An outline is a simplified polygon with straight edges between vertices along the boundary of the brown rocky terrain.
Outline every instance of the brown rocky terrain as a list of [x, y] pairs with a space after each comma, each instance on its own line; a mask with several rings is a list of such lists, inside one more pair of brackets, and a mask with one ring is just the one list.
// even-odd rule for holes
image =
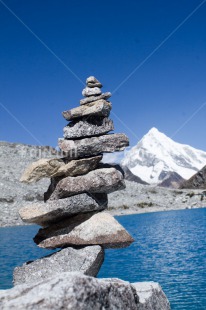
[[194, 175], [188, 180], [185, 181], [180, 184], [180, 188], [185, 189], [183, 188], [194, 189], [206, 189], [206, 166], [203, 167], [203, 168]]

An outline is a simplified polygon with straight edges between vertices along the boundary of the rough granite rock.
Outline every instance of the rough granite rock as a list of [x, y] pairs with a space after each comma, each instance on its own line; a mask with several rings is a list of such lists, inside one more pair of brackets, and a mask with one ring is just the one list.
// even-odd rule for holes
[[100, 245], [106, 248], [120, 248], [129, 246], [134, 240], [129, 234], [110, 214], [103, 212], [94, 213], [90, 212], [91, 213], [80, 214], [69, 218], [45, 228], [39, 229], [38, 233], [34, 238], [34, 242], [38, 244], [39, 247], [43, 248], [52, 249], [67, 246], [71, 246]]
[[103, 153], [109, 153], [113, 152], [122, 151], [128, 146], [129, 146], [129, 141], [128, 137], [124, 134], [107, 134], [109, 135], [104, 135], [97, 137], [86, 138], [77, 140], [73, 140], [59, 139], [58, 143], [61, 150], [65, 152], [66, 152], [68, 158], [72, 159], [73, 158], [80, 158], [80, 157], [96, 155]]
[[107, 198], [107, 194], [104, 193], [100, 194], [94, 194], [91, 196], [85, 193], [76, 195], [63, 199], [55, 200], [49, 200], [45, 203], [43, 202], [28, 204], [19, 210], [19, 214], [22, 220], [27, 223], [35, 223], [41, 226], [47, 226], [53, 223], [75, 214], [88, 212], [95, 211], [101, 211], [107, 208], [108, 199]]
[[137, 283], [132, 283], [132, 285], [135, 289], [138, 297], [139, 297], [138, 310], [170, 310], [170, 306], [169, 302], [160, 285], [156, 282], [135, 282]]
[[110, 193], [114, 191], [124, 189], [125, 185], [122, 173], [114, 168], [105, 168], [101, 169], [97, 169], [92, 171], [84, 175], [75, 177], [68, 177], [61, 179], [55, 179], [51, 180], [51, 184], [48, 190], [45, 194], [45, 199], [46, 201], [50, 196], [50, 200], [54, 200], [69, 197], [78, 194], [82, 193], [87, 192], [91, 194], [96, 193]]
[[145, 303], [142, 303], [141, 298], [142, 292], [139, 293], [138, 288], [135, 288], [137, 284], [141, 287], [141, 283], [130, 284], [129, 282], [124, 281], [117, 279], [98, 279], [81, 274], [77, 272], [63, 272], [51, 279], [47, 279], [41, 282], [29, 285], [25, 284], [16, 286], [12, 289], [0, 291], [0, 306], [1, 310], [20, 310], [24, 309], [41, 310], [55, 310], [59, 309], [76, 310], [101, 310], [105, 309], [120, 310], [170, 310], [169, 303], [163, 292], [161, 296], [155, 289], [151, 288], [151, 296], [149, 296], [149, 302], [145, 299]]
[[89, 87], [85, 87], [82, 92], [82, 95], [86, 97], [92, 96], [95, 95], [100, 95], [101, 93], [101, 89], [98, 87], [91, 87], [93, 88]]
[[91, 76], [87, 78], [86, 81], [87, 86], [91, 88], [96, 87], [102, 88], [102, 84], [93, 76]]
[[106, 100], [111, 97], [112, 94], [109, 92], [105, 92], [107, 93], [102, 93], [101, 95], [95, 96], [91, 96], [80, 100], [80, 105], [88, 104], [88, 103], [102, 99], [105, 99]]
[[111, 103], [105, 100], [101, 99], [96, 101], [95, 101], [72, 109], [67, 111], [62, 112], [63, 117], [67, 120], [72, 120], [78, 118], [82, 118], [82, 117], [95, 115], [96, 116], [101, 116], [108, 117], [110, 113], [110, 111], [112, 107]]
[[97, 245], [98, 246], [89, 246], [82, 248], [76, 249], [71, 247], [63, 249], [55, 253], [41, 258], [36, 260], [25, 263], [20, 267], [15, 267], [13, 274], [13, 285], [26, 284], [31, 284], [39, 282], [48, 279], [52, 278], [63, 272], [70, 272], [77, 271], [90, 276], [96, 276], [104, 260], [104, 251], [101, 247]]
[[103, 135], [109, 132], [114, 130], [114, 128], [113, 121], [107, 118], [98, 117], [91, 117], [89, 118], [83, 119], [79, 121], [73, 121], [69, 123], [65, 128], [64, 126], [64, 138], [67, 139], [73, 139], [87, 137], [101, 135]]
[[44, 158], [32, 163], [27, 167], [22, 176], [20, 180], [21, 182], [28, 183], [36, 182], [46, 177], [69, 176], [73, 176], [82, 175], [96, 168], [98, 164], [101, 160], [103, 156], [94, 156], [96, 157], [85, 158], [77, 160], [71, 160], [71, 161], [64, 159], [48, 159]]

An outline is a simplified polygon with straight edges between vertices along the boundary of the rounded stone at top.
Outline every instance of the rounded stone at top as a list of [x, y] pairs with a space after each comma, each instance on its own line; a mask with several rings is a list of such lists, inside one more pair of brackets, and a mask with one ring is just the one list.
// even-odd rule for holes
[[97, 87], [101, 88], [102, 86], [102, 84], [93, 76], [91, 76], [87, 78], [86, 81], [87, 86], [93, 88], [93, 87]]

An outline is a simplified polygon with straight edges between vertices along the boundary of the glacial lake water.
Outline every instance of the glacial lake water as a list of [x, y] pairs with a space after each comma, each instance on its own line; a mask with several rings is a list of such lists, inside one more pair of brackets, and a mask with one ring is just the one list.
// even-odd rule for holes
[[[170, 302], [172, 310], [197, 310], [206, 309], [206, 209], [196, 209], [192, 210], [188, 210], [161, 212], [117, 217], [118, 221], [128, 230], [136, 241], [129, 247], [124, 249], [116, 249], [106, 250], [106, 254], [104, 263], [99, 273], [98, 277], [117, 277], [131, 282], [146, 281], [156, 281], [160, 283]], [[26, 261], [33, 260], [44, 255], [51, 253], [51, 251], [39, 249], [33, 242], [32, 239], [39, 227], [37, 226], [23, 226], [19, 227], [0, 228], [0, 289], [4, 289], [12, 287], [12, 273], [14, 267], [22, 264]]]

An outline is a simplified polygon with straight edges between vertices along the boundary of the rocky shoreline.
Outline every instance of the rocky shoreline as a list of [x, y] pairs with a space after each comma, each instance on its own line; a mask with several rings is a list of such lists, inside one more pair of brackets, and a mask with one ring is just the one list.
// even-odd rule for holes
[[[206, 207], [206, 198], [205, 191], [199, 190], [182, 190], [170, 189], [139, 184], [129, 181], [125, 181], [126, 185], [126, 189], [108, 195], [108, 207], [106, 211], [112, 215], [118, 215], [116, 216], [135, 214], [139, 214], [153, 212], [177, 210], [189, 209], [204, 208]], [[18, 214], [18, 210], [26, 203], [31, 204], [39, 201], [40, 193], [43, 192], [48, 185], [48, 182], [44, 181], [40, 181], [42, 183], [42, 189], [33, 191], [30, 188], [30, 193], [27, 197], [27, 199], [22, 199], [26, 194], [13, 202], [0, 202], [1, 210], [0, 227], [16, 226], [23, 225], [29, 225], [21, 220]], [[28, 190], [29, 185], [26, 186]]]
[[111, 193], [108, 198], [108, 212], [113, 215], [121, 215], [140, 214], [145, 213], [165, 211], [180, 210], [188, 209], [205, 208], [206, 206], [206, 191], [200, 190], [193, 190], [185, 189], [183, 190], [164, 188], [156, 186], [138, 184], [134, 182], [125, 181], [126, 185], [126, 189], [119, 192]]
[[[108, 195], [108, 207], [105, 211], [113, 215], [120, 215], [139, 214], [143, 213], [165, 211], [178, 210], [202, 208], [206, 208], [206, 198], [205, 191], [201, 190], [180, 190], [157, 187], [139, 184], [129, 181], [125, 181], [126, 185], [126, 189]], [[5, 196], [5, 200], [0, 202], [1, 213], [0, 220], [0, 227], [27, 225], [29, 225], [21, 220], [18, 214], [18, 211], [26, 201], [28, 205], [42, 200], [44, 190], [48, 187], [48, 180], [39, 181], [42, 185], [41, 191], [38, 184], [35, 190], [30, 189], [35, 185], [31, 185], [23, 186], [28, 190], [29, 188], [29, 194], [24, 193], [23, 195], [14, 201], [9, 202], [9, 195]]]

